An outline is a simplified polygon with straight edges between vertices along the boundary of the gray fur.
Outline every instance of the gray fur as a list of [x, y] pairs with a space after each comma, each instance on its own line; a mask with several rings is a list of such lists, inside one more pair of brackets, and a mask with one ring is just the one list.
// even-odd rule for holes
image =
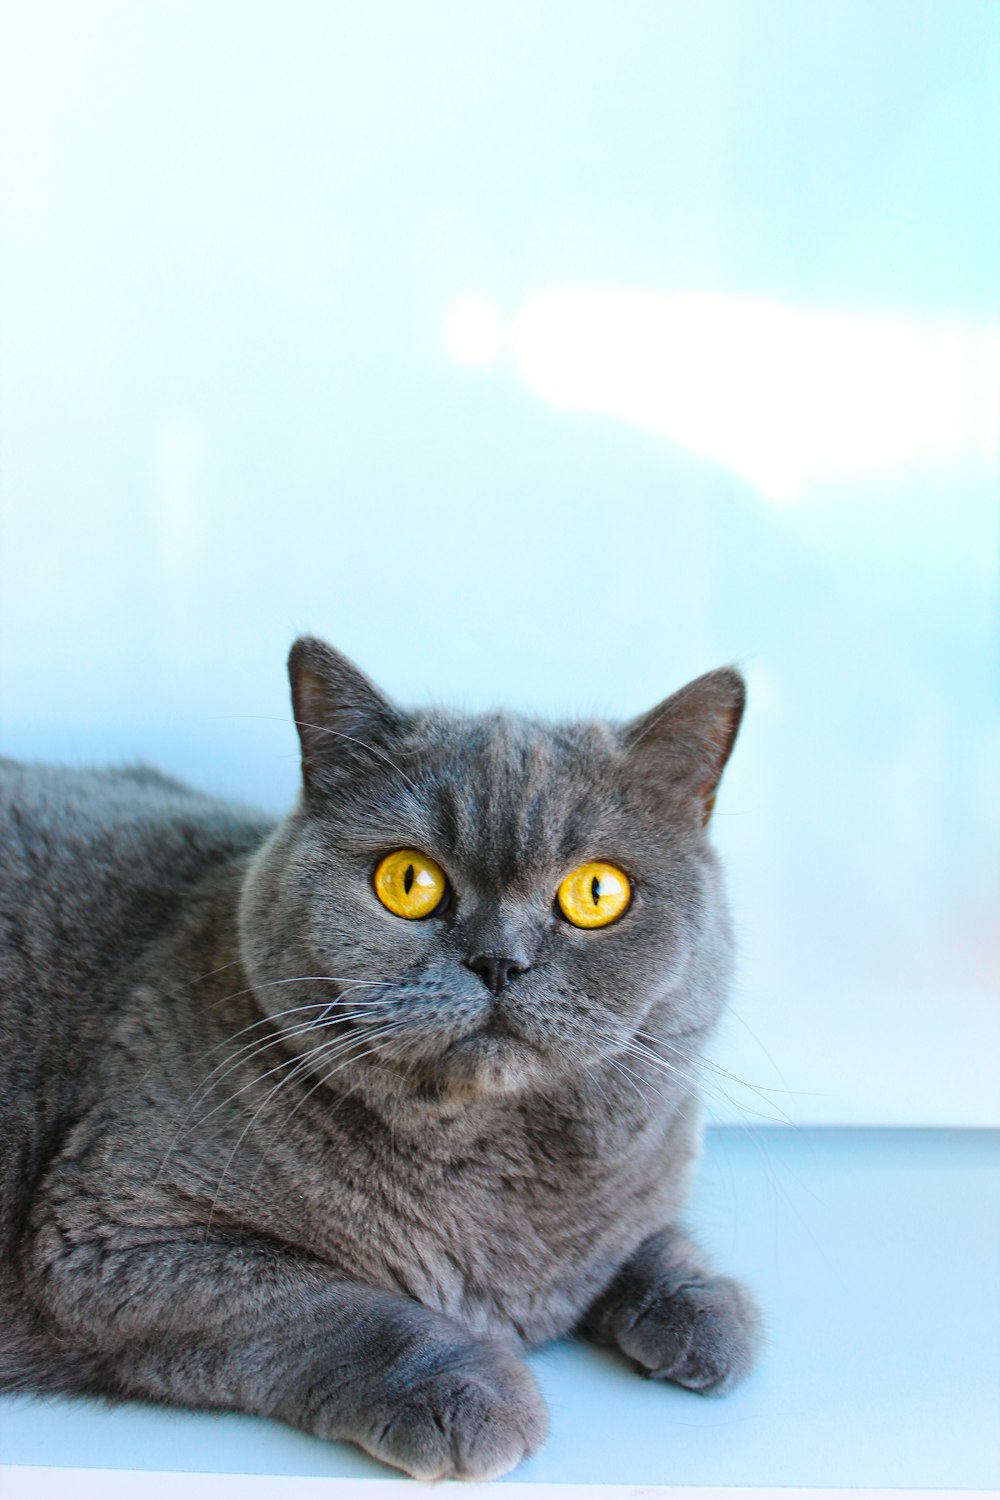
[[[725, 1390], [748, 1369], [758, 1334], [754, 1303], [737, 1283], [713, 1275], [677, 1226], [698, 1145], [695, 1063], [726, 999], [732, 948], [718, 867], [703, 828], [742, 713], [743, 682], [730, 668], [706, 675], [633, 724], [547, 724], [507, 714], [473, 717], [396, 710], [344, 657], [312, 639], [295, 643], [290, 666], [305, 778], [297, 807], [276, 827], [146, 770], [74, 772], [0, 764], [0, 1388], [88, 1393], [272, 1415], [323, 1437], [347, 1439], [419, 1478], [501, 1475], [539, 1447], [548, 1426], [544, 1406], [521, 1352], [579, 1327], [623, 1352], [641, 1371], [700, 1390]], [[382, 853], [407, 845], [434, 855], [450, 876], [453, 897], [443, 912], [413, 923], [391, 915], [373, 896], [372, 869]], [[560, 917], [553, 898], [564, 874], [587, 858], [610, 859], [633, 878], [632, 906], [614, 925], [583, 932]], [[498, 996], [465, 964], [471, 953], [506, 954], [518, 967]]]

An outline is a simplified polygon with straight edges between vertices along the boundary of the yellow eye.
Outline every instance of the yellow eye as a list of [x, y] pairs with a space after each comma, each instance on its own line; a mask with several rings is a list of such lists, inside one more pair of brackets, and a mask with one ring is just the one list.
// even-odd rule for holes
[[583, 864], [569, 874], [558, 887], [557, 897], [560, 909], [569, 922], [580, 928], [595, 928], [607, 925], [623, 914], [629, 905], [630, 895], [630, 883], [623, 871], [605, 862], [596, 861]]
[[414, 849], [402, 849], [386, 855], [379, 863], [374, 874], [374, 888], [379, 899], [386, 908], [398, 916], [410, 919], [417, 919], [430, 915], [440, 904], [447, 888], [447, 880], [441, 867], [430, 857]]

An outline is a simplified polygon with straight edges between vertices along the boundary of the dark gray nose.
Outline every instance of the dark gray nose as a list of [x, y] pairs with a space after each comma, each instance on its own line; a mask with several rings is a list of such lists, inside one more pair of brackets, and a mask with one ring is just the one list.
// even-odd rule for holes
[[529, 965], [509, 956], [493, 954], [478, 954], [468, 958], [465, 963], [468, 968], [479, 975], [494, 995], [498, 996], [514, 975], [528, 971]]

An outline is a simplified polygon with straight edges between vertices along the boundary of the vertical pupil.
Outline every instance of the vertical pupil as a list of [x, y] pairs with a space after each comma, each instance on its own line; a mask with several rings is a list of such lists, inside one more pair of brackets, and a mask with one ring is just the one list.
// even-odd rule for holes
[[591, 892], [593, 903], [596, 907], [599, 904], [601, 891], [599, 877], [593, 876], [591, 883]]
[[409, 894], [415, 878], [415, 871], [412, 863], [408, 865], [405, 872], [403, 881], [405, 894]]

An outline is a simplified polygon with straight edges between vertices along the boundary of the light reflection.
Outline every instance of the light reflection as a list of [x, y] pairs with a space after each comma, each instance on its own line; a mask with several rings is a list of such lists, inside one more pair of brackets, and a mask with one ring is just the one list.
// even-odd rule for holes
[[[776, 301], [707, 294], [669, 295], [587, 289], [549, 289], [523, 309], [512, 332], [517, 368], [532, 391], [558, 406], [610, 414], [731, 468], [773, 501], [791, 501], [818, 479], [875, 471], [950, 466], [957, 461], [993, 464], [998, 451], [997, 412], [1000, 405], [1000, 338], [996, 327], [942, 318], [916, 318], [791, 307]], [[449, 325], [449, 349], [465, 364], [483, 364], [494, 358], [501, 344], [501, 322], [490, 305], [468, 297], [455, 305]]]
[[467, 296], [459, 299], [452, 308], [446, 331], [446, 340], [449, 353], [459, 363], [470, 366], [479, 366], [491, 363], [499, 352], [502, 340], [501, 320], [495, 308], [481, 297]]

